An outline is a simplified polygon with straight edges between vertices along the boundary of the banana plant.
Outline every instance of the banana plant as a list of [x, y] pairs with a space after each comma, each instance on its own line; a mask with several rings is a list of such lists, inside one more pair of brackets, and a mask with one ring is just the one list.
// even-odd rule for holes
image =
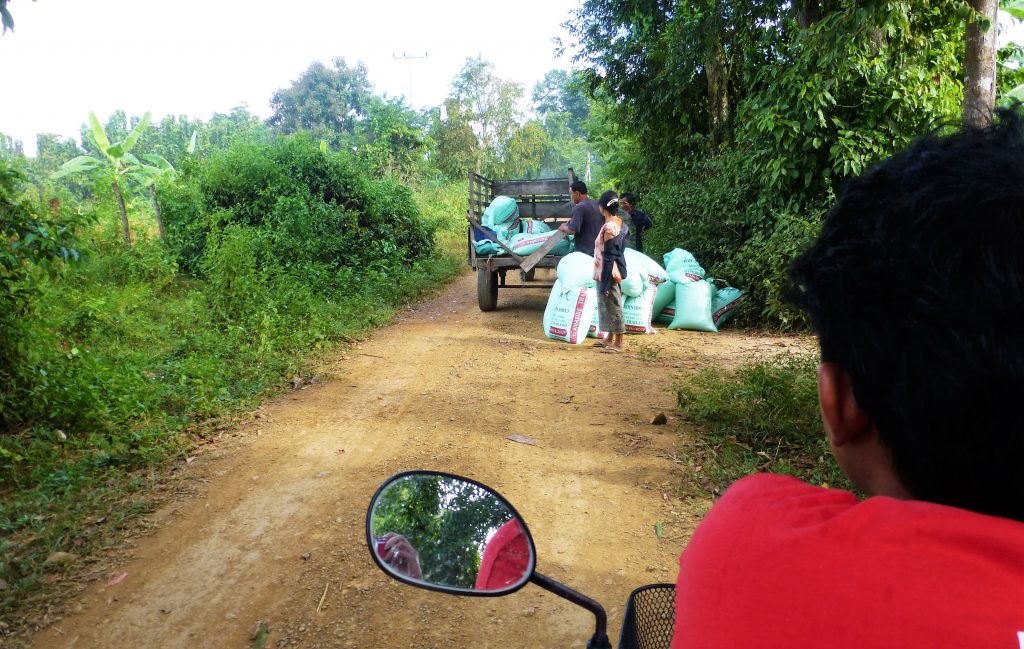
[[[157, 197], [156, 180], [165, 177], [173, 178], [177, 172], [171, 163], [162, 156], [155, 154], [143, 154], [143, 158], [147, 163], [140, 163], [129, 172], [131, 177], [149, 190], [161, 240], [166, 241], [165, 230]], [[195, 148], [190, 144], [189, 153]]]
[[120, 183], [121, 179], [139, 168], [142, 163], [130, 152], [151, 122], [151, 112], [146, 112], [140, 121], [122, 141], [111, 143], [106, 133], [94, 112], [89, 112], [90, 133], [93, 141], [107, 161], [88, 155], [78, 156], [64, 163], [51, 177], [55, 179], [78, 173], [92, 173], [104, 168], [111, 174], [112, 186], [119, 210], [126, 244], [131, 247], [131, 235], [128, 218]]

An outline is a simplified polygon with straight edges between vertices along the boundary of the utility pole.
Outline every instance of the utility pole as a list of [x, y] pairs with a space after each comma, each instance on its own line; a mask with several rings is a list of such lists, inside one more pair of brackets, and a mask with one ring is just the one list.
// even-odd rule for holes
[[403, 52], [401, 55], [395, 54], [393, 52], [393, 59], [408, 61], [409, 81], [407, 100], [410, 108], [414, 107], [412, 95], [413, 83], [413, 60], [428, 59], [428, 53], [424, 52], [423, 55], [414, 54], [410, 55]]

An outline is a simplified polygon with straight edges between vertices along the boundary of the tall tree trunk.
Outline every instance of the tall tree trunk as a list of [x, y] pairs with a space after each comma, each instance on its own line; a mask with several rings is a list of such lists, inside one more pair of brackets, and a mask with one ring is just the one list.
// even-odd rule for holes
[[127, 245], [131, 248], [131, 236], [126, 209], [121, 190], [118, 182], [114, 181], [112, 185], [119, 209], [123, 228], [123, 234]]
[[[977, 13], [968, 20], [966, 35], [963, 116], [963, 125], [969, 127], [984, 128], [992, 122], [995, 99], [996, 69], [996, 52], [998, 0], [969, 0], [969, 4]], [[989, 23], [986, 30], [984, 24], [985, 20]]]
[[149, 189], [157, 223], [160, 238], [162, 241], [166, 241], [165, 231], [159, 204], [157, 198], [157, 194], [155, 184], [151, 183]]
[[794, 4], [796, 12], [796, 17], [798, 25], [801, 29], [807, 29], [821, 20], [822, 15], [819, 0], [797, 0]]
[[713, 148], [717, 148], [724, 137], [730, 113], [728, 79], [728, 69], [725, 55], [725, 51], [720, 38], [716, 35], [710, 45], [705, 65], [707, 74], [711, 140]]

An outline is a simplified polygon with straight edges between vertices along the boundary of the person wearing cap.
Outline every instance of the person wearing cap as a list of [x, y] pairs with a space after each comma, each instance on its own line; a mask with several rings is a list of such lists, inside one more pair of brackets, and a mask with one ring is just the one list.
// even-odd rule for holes
[[604, 223], [604, 219], [596, 202], [588, 197], [586, 184], [582, 181], [577, 179], [570, 186], [571, 199], [574, 205], [570, 221], [559, 226], [559, 230], [575, 236], [574, 243], [575, 250], [594, 257], [594, 242]]

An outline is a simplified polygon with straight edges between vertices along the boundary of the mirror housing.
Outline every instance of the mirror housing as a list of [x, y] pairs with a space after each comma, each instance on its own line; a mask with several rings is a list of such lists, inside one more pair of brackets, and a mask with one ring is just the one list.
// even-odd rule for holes
[[485, 485], [463, 477], [436, 471], [409, 471], [394, 475], [382, 484], [371, 499], [366, 518], [366, 537], [372, 558], [379, 568], [394, 579], [413, 586], [451, 594], [475, 596], [501, 596], [517, 591], [533, 577], [536, 563], [535, 545], [524, 521], [506, 499]]

